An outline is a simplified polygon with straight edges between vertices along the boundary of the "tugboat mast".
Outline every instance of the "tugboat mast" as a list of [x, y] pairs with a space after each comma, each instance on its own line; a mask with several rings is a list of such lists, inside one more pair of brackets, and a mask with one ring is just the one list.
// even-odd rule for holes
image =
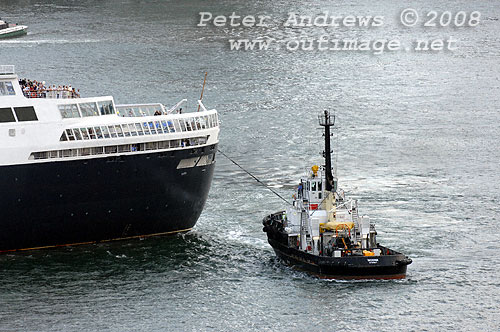
[[325, 150], [323, 153], [325, 160], [325, 166], [326, 188], [325, 186], [326, 191], [336, 191], [336, 183], [334, 180], [332, 172], [331, 158], [330, 135], [330, 127], [333, 127], [335, 122], [335, 116], [330, 115], [329, 111], [325, 110], [323, 115], [318, 116], [319, 124], [324, 127], [325, 145]]

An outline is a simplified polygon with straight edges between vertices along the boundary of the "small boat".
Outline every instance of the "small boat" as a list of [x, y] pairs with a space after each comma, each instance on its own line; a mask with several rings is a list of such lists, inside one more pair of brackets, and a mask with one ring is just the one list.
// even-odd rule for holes
[[325, 145], [325, 164], [320, 168], [315, 164], [300, 181], [292, 206], [286, 210], [266, 216], [263, 221], [263, 231], [267, 233], [268, 241], [278, 257], [293, 266], [311, 273], [321, 278], [332, 279], [402, 279], [406, 277], [407, 266], [412, 263], [411, 259], [401, 253], [381, 245], [377, 243], [375, 225], [367, 216], [361, 216], [358, 211], [357, 200], [347, 198], [343, 190], [337, 187], [338, 181], [331, 171], [330, 129], [334, 124], [336, 118], [326, 111], [319, 116], [319, 124], [324, 127]]
[[25, 35], [27, 34], [28, 27], [24, 25], [10, 24], [5, 21], [1, 19], [0, 20], [0, 39], [9, 38]]

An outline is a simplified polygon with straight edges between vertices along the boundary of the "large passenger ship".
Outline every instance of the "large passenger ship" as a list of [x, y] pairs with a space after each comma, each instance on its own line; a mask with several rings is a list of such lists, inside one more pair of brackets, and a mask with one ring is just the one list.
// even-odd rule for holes
[[0, 252], [79, 244], [184, 232], [190, 230], [195, 224], [203, 209], [213, 177], [219, 132], [217, 110], [207, 110], [202, 102], [198, 100], [198, 112], [181, 112], [185, 99], [168, 109], [163, 104], [142, 104], [116, 105], [112, 96], [80, 98], [74, 89], [22, 89], [13, 66], [0, 66]]

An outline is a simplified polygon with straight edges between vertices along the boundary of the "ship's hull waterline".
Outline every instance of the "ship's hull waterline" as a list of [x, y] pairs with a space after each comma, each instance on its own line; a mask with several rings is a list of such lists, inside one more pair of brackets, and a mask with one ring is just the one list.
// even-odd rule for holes
[[190, 230], [195, 224], [203, 209], [211, 184], [215, 163], [199, 166], [178, 169], [179, 162], [184, 159], [216, 154], [216, 144], [210, 146], [172, 151], [112, 156], [100, 158], [27, 164], [11, 166], [0, 166], [0, 252], [52, 247], [176, 233]]

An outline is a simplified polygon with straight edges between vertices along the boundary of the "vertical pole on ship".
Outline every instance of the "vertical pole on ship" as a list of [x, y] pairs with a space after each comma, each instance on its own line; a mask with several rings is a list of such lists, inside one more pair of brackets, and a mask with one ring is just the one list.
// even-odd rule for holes
[[[202, 90], [200, 98], [200, 102], [202, 101], [205, 85], [207, 76], [207, 72], [205, 72], [205, 74]], [[201, 105], [199, 103], [197, 111], [199, 112], [200, 108]]]

